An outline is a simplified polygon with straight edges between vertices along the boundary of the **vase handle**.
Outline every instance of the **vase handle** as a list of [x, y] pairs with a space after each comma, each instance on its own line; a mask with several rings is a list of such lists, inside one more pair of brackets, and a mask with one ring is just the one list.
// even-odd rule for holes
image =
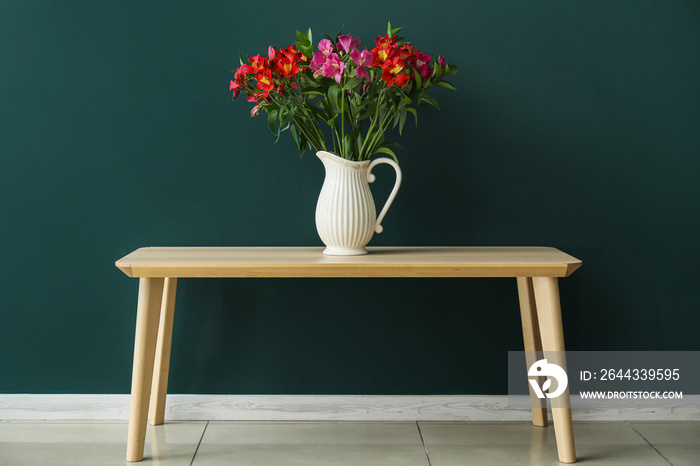
[[382, 157], [383, 158], [378, 158], [372, 161], [368, 167], [367, 172], [367, 178], [369, 183], [373, 183], [376, 178], [371, 172], [374, 166], [383, 163], [391, 165], [396, 172], [396, 179], [395, 184], [384, 206], [376, 220], [375, 227], [375, 232], [379, 234], [383, 231], [383, 227], [381, 226], [381, 222], [386, 214], [394, 199], [399, 189], [402, 178], [402, 174], [401, 170], [396, 162], [390, 158]]

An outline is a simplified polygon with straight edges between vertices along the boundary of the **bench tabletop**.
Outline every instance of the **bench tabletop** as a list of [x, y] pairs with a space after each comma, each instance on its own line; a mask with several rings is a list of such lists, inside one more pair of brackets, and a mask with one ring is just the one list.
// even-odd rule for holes
[[302, 277], [331, 278], [354, 277], [567, 277], [582, 265], [581, 261], [555, 248], [543, 247], [368, 247], [369, 254], [362, 256], [327, 256], [322, 254], [323, 247], [149, 247], [138, 249], [117, 261], [116, 266], [130, 277], [164, 277], [195, 278], [218, 277], [281, 278]]

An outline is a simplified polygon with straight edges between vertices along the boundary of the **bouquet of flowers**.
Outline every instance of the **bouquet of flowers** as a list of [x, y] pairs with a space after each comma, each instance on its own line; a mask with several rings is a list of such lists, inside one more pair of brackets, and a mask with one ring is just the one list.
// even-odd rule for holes
[[[376, 37], [373, 49], [360, 49], [361, 40], [341, 32], [333, 38], [325, 34], [314, 53], [311, 29], [305, 34], [297, 32], [298, 41], [294, 44], [280, 49], [270, 46], [267, 57], [256, 55], [248, 58], [247, 63], [242, 59], [229, 85], [235, 99], [243, 92], [248, 101], [254, 103], [250, 116], [257, 116], [263, 110], [267, 113], [269, 129], [279, 138], [282, 131], [289, 130], [302, 155], [309, 145], [315, 150], [331, 151], [348, 160], [361, 161], [381, 152], [397, 158], [390, 146], [399, 146], [384, 139], [385, 132], [391, 127], [397, 127], [401, 135], [408, 113], [412, 115], [417, 126], [416, 104], [426, 104], [439, 108], [437, 101], [426, 93], [433, 86], [455, 89], [444, 77], [456, 73], [458, 68], [439, 56], [435, 59], [406, 42], [398, 34], [402, 28], [392, 28], [389, 22], [386, 35]], [[331, 147], [326, 143], [326, 133], [330, 133]]]

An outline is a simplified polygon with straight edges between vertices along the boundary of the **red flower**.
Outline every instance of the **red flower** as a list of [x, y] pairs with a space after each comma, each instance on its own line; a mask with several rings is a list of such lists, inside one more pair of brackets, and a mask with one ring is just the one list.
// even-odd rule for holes
[[248, 57], [250, 63], [254, 71], [251, 71], [255, 73], [268, 69], [269, 69], [269, 59], [258, 54], [258, 55], [252, 57]]
[[291, 45], [280, 51], [280, 53], [290, 60], [294, 60], [296, 62], [304, 60], [304, 55], [300, 53], [295, 45]]
[[238, 96], [240, 93], [240, 89], [241, 87], [245, 87], [245, 83], [240, 83], [237, 81], [231, 80], [229, 90], [233, 90], [233, 99], [235, 100]]
[[303, 55], [298, 52], [297, 47], [293, 45], [276, 52], [274, 70], [284, 76], [290, 78], [298, 74], [301, 69], [296, 63], [303, 59]]
[[239, 76], [243, 76], [243, 78], [245, 78], [245, 74], [254, 74], [258, 71], [253, 66], [244, 64], [239, 67], [236, 71], [236, 72], [235, 76], [237, 80]]
[[246, 97], [247, 100], [252, 103], [256, 103], [256, 104], [251, 111], [251, 116], [254, 117], [258, 115], [264, 106], [266, 106], [269, 100], [269, 91], [266, 92], [260, 91], [253, 94], [247, 94]]
[[388, 34], [384, 36], [378, 36], [375, 40], [376, 47], [372, 48], [371, 52], [374, 58], [372, 66], [382, 66], [384, 62], [392, 58], [398, 52], [398, 47], [395, 42], [396, 40], [396, 35], [390, 38]]
[[249, 65], [242, 65], [235, 71], [234, 76], [234, 80], [231, 80], [229, 89], [233, 91], [233, 99], [235, 100], [241, 92], [240, 88], [247, 86], [246, 79], [246, 73], [252, 73], [255, 71], [253, 67]]
[[410, 64], [414, 63], [416, 58], [415, 47], [410, 46], [404, 43], [401, 48], [398, 49], [398, 54], [402, 61]]
[[387, 82], [387, 87], [391, 87], [395, 83], [399, 86], [404, 86], [410, 79], [408, 75], [400, 72], [404, 70], [405, 65], [398, 55], [384, 62], [382, 66], [383, 72], [382, 79]]
[[272, 78], [272, 74], [270, 69], [265, 69], [256, 75], [255, 78], [257, 81], [257, 88], [261, 90], [265, 99], [267, 99], [269, 92], [276, 86]]

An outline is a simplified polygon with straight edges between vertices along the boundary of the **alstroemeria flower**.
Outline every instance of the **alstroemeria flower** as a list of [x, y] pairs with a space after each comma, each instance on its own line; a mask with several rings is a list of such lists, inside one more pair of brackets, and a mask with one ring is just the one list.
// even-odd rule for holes
[[353, 40], [352, 35], [348, 34], [346, 35], [338, 36], [337, 46], [340, 51], [346, 54], [360, 46], [360, 38], [354, 38]]
[[290, 78], [294, 76], [299, 73], [300, 67], [296, 63], [296, 61], [292, 61], [286, 58], [284, 58], [277, 61], [276, 66], [276, 70], [285, 77]]
[[327, 39], [322, 39], [319, 43], [318, 48], [320, 52], [324, 54], [324, 56], [327, 56], [333, 52], [333, 45], [331, 41]]
[[247, 86], [245, 75], [247, 73], [254, 73], [255, 69], [249, 65], [242, 65], [234, 72], [234, 80], [231, 80], [229, 89], [233, 91], [233, 99], [235, 100], [241, 92], [240, 88]]
[[291, 46], [277, 52], [274, 69], [281, 74], [288, 78], [290, 78], [298, 74], [301, 68], [296, 63], [301, 60], [302, 55], [297, 50], [296, 46]]
[[404, 63], [401, 61], [399, 56], [395, 56], [390, 60], [385, 61], [382, 66], [383, 72], [382, 79], [387, 82], [387, 88], [391, 87], [395, 83], [399, 86], [403, 86], [411, 79], [407, 75], [401, 72], [405, 67]]
[[409, 45], [404, 43], [398, 50], [398, 53], [402, 61], [409, 63], [412, 63], [415, 59], [416, 56], [415, 51], [415, 47]]
[[326, 61], [326, 55], [322, 52], [315, 52], [313, 58], [309, 64], [309, 68], [314, 71], [314, 77], [317, 78], [320, 76], [322, 68]]
[[301, 54], [295, 45], [291, 45], [281, 50], [278, 52], [277, 59], [281, 56], [288, 58], [290, 60], [301, 61], [305, 58], [303, 54]]
[[231, 80], [229, 90], [233, 91], [233, 97], [234, 101], [237, 98], [241, 91], [240, 90], [241, 87], [245, 87], [245, 83], [241, 83], [237, 81]]
[[251, 65], [254, 69], [256, 73], [264, 70], [269, 68], [269, 59], [258, 54], [253, 57], [248, 57], [249, 61]]
[[236, 71], [235, 75], [234, 75], [237, 80], [240, 76], [244, 76], [246, 74], [253, 74], [257, 73], [258, 70], [254, 67], [253, 66], [244, 64], [239, 67]]
[[432, 66], [430, 65], [431, 57], [423, 52], [419, 52], [416, 57], [414, 64], [414, 66], [419, 73], [422, 78], [428, 77], [432, 72]]
[[337, 54], [331, 53], [327, 58], [321, 70], [321, 74], [326, 77], [330, 77], [334, 78], [337, 83], [340, 83], [343, 71], [345, 67], [345, 63], [341, 60]]
[[320, 52], [315, 52], [309, 65], [310, 69], [314, 71], [314, 77], [317, 78], [322, 74], [322, 67], [325, 65], [327, 57], [333, 52], [333, 45], [331, 41], [327, 39], [322, 39], [319, 43], [318, 47]]
[[251, 117], [255, 117], [261, 112], [262, 108], [266, 105], [269, 98], [268, 96], [264, 95], [264, 92], [260, 91], [253, 94], [248, 94], [246, 97], [247, 101], [258, 104], [252, 108], [251, 113]]
[[276, 86], [272, 78], [271, 72], [270, 68], [262, 71], [256, 75], [257, 84], [257, 88], [263, 92], [263, 97], [268, 98], [269, 92]]
[[374, 58], [372, 66], [382, 66], [385, 61], [392, 58], [398, 49], [398, 47], [395, 42], [397, 36], [388, 37], [388, 34], [384, 36], [376, 36], [375, 41], [376, 46], [371, 51]]
[[354, 49], [350, 54], [351, 58], [356, 64], [355, 73], [356, 77], [361, 78], [369, 78], [369, 74], [365, 67], [372, 66], [373, 57], [372, 53], [366, 49], [361, 52], [359, 49]]

